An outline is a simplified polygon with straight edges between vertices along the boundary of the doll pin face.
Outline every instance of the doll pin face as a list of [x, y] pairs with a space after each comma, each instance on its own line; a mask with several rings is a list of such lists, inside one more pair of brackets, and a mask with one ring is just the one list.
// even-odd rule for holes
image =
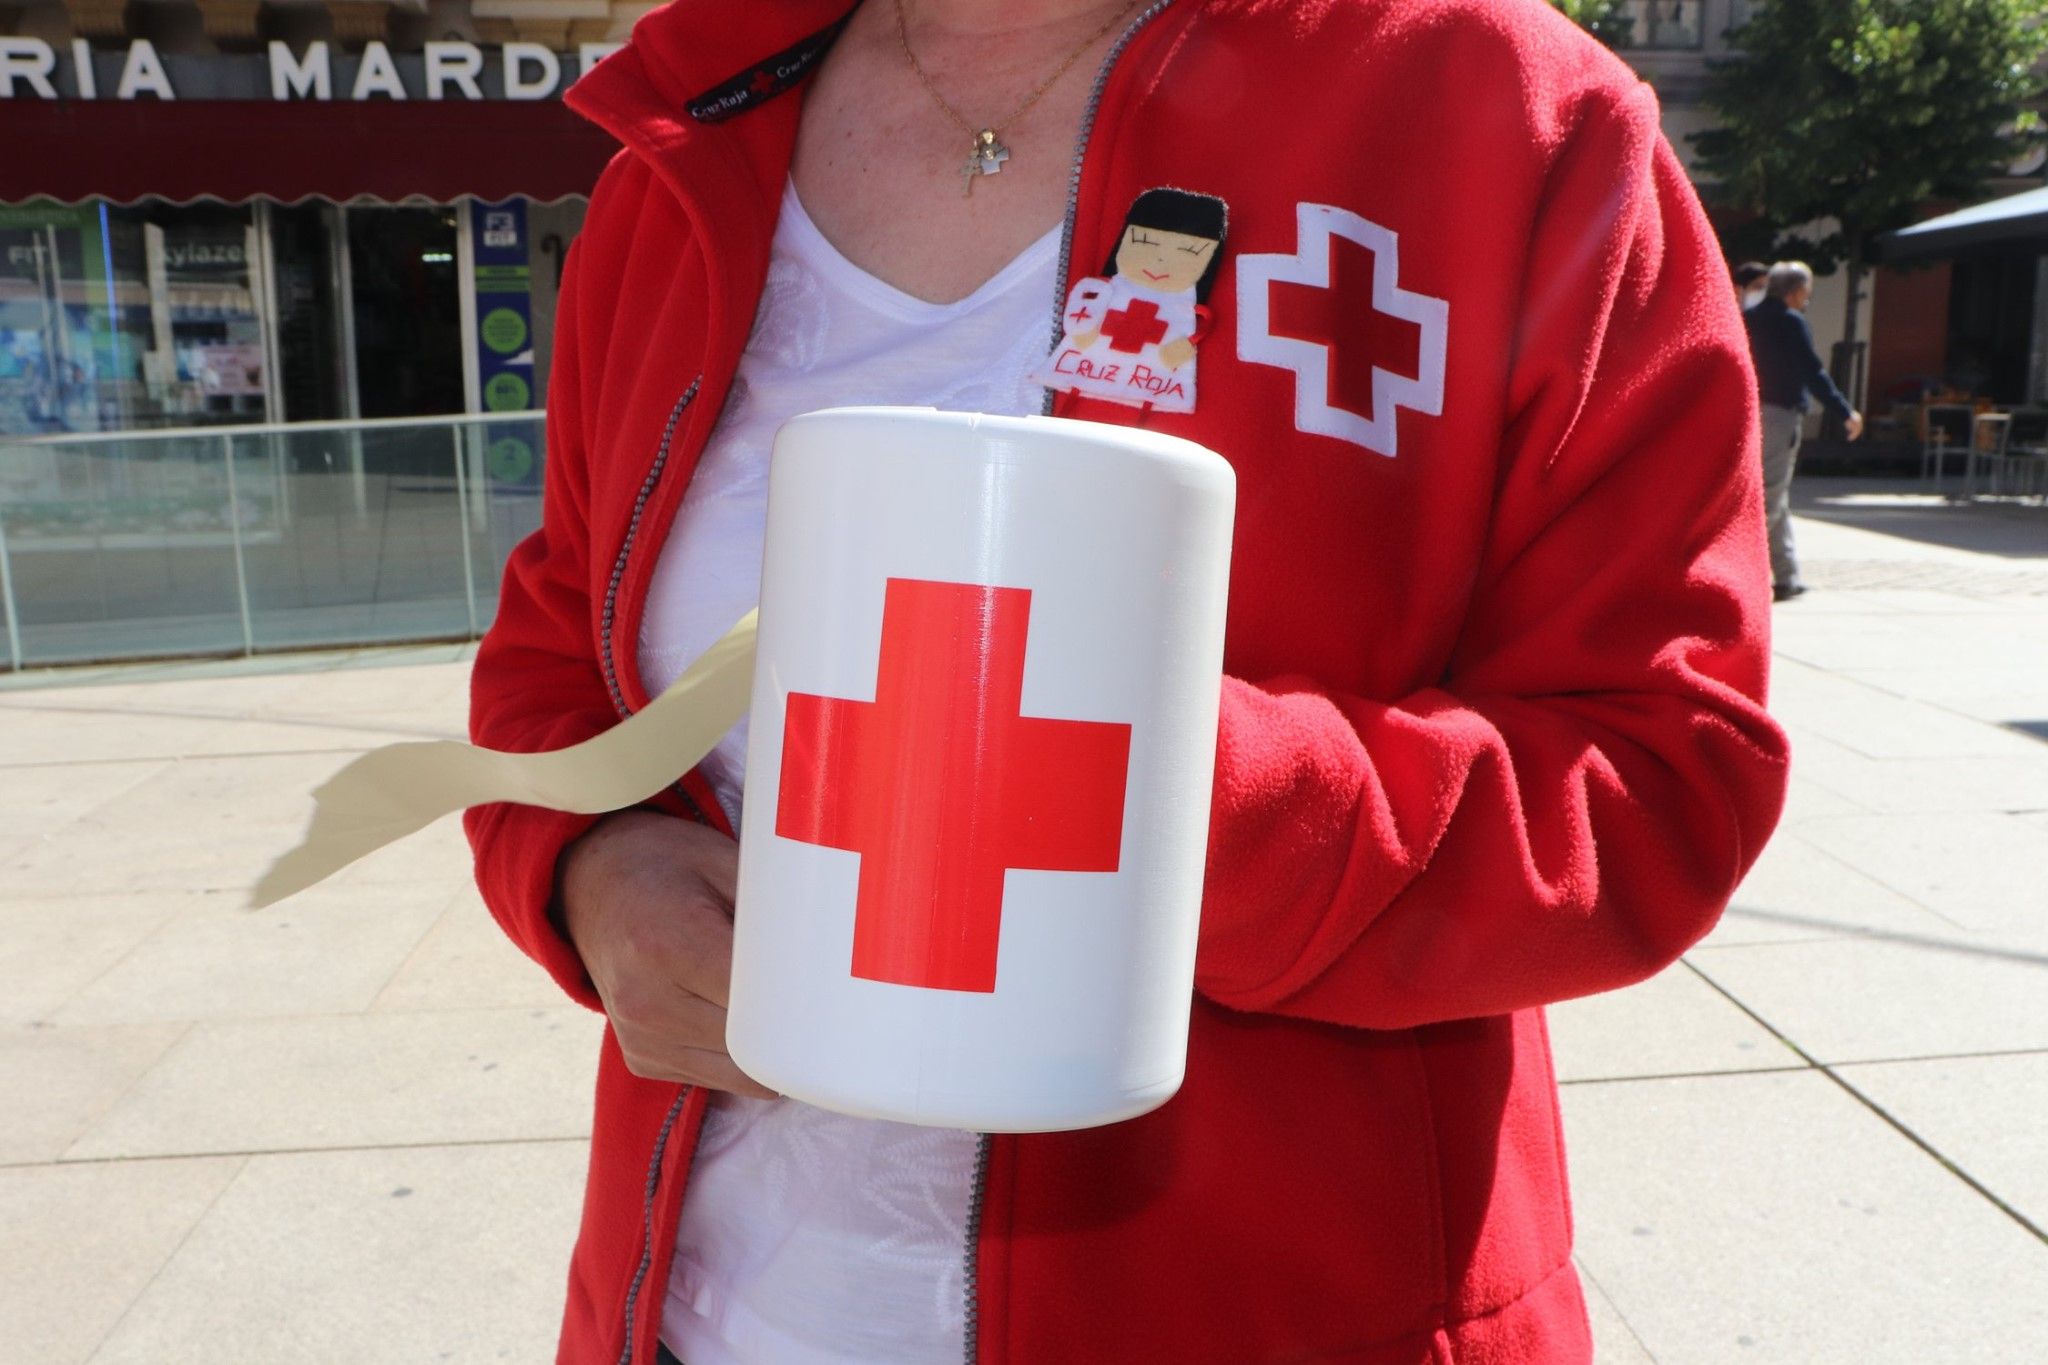
[[1116, 273], [1133, 283], [1164, 293], [1177, 293], [1195, 288], [1219, 245], [1216, 239], [1150, 227], [1129, 226], [1120, 241], [1115, 256]]

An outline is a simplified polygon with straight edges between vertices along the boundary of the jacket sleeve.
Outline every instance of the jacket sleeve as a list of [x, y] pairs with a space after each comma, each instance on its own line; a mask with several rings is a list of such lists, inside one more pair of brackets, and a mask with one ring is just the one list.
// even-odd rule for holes
[[[559, 748], [585, 740], [618, 720], [597, 657], [589, 584], [588, 459], [584, 425], [583, 314], [578, 247], [573, 244], [564, 268], [548, 397], [542, 526], [513, 549], [502, 578], [497, 616], [479, 648], [472, 673], [470, 731], [473, 742], [502, 751], [527, 752]], [[596, 1010], [602, 1005], [578, 954], [551, 915], [557, 859], [565, 846], [600, 819], [509, 802], [470, 808], [463, 820], [474, 852], [477, 882], [488, 909], [511, 938], [578, 1002]]]
[[1492, 526], [1457, 649], [1439, 685], [1392, 701], [1334, 694], [1301, 677], [1225, 679], [1197, 984], [1224, 1005], [1373, 1029], [1503, 1013], [1624, 985], [1657, 972], [1710, 929], [1775, 824], [1788, 771], [1786, 742], [1764, 712], [1769, 600], [1753, 386], [1744, 339], [1708, 227], [1644, 90], [1598, 99], [1551, 168], [1529, 249], [1510, 364]]
[[1835, 383], [1816, 347], [1810, 323], [1801, 314], [1788, 312], [1787, 317], [1797, 332], [1798, 353], [1803, 371], [1802, 380], [1803, 388], [1810, 392], [1837, 416], [1845, 420], [1854, 412], [1853, 406]]

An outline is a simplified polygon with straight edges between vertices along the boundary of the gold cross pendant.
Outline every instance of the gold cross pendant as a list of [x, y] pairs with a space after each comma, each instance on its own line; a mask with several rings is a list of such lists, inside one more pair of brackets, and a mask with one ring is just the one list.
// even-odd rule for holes
[[982, 129], [975, 137], [971, 153], [963, 168], [965, 183], [964, 195], [971, 195], [976, 177], [1000, 173], [1003, 163], [1010, 159], [1010, 150], [1000, 142], [994, 129]]

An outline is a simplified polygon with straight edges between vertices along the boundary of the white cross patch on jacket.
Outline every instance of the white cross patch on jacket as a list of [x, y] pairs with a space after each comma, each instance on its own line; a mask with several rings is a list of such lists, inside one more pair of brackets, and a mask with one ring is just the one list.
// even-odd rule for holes
[[[1244, 254], [1237, 261], [1239, 359], [1294, 372], [1294, 417], [1298, 430], [1345, 440], [1390, 458], [1397, 454], [1397, 411], [1402, 408], [1440, 417], [1443, 407], [1449, 302], [1399, 287], [1398, 234], [1347, 210], [1303, 201], [1297, 205], [1297, 250], [1293, 253]], [[1413, 332], [1412, 363], [1385, 356], [1382, 343], [1403, 340]], [[1316, 315], [1298, 324], [1293, 320], [1307, 309]], [[1405, 335], [1391, 340], [1384, 334], [1392, 328]], [[1370, 284], [1359, 274], [1369, 268]]]

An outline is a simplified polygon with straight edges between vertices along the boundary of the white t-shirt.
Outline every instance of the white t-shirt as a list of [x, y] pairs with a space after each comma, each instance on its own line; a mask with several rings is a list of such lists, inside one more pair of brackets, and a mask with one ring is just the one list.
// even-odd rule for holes
[[[966, 1216], [977, 1142], [975, 1134], [847, 1117], [790, 1100], [765, 1101], [713, 1095], [690, 1172], [663, 1317], [662, 1338], [686, 1365], [939, 1365], [963, 1358]], [[770, 445], [781, 422], [804, 411], [847, 404], [901, 404], [1014, 415], [1039, 412], [1044, 392], [1028, 376], [1047, 351], [1058, 233], [1052, 230], [964, 300], [939, 305], [907, 295], [850, 263], [818, 232], [791, 189], [786, 189], [764, 293], [732, 390], [658, 559], [638, 643], [639, 667], [648, 692], [656, 695], [757, 601]], [[741, 814], [746, 731], [744, 720], [706, 758], [706, 774], [735, 825]]]

